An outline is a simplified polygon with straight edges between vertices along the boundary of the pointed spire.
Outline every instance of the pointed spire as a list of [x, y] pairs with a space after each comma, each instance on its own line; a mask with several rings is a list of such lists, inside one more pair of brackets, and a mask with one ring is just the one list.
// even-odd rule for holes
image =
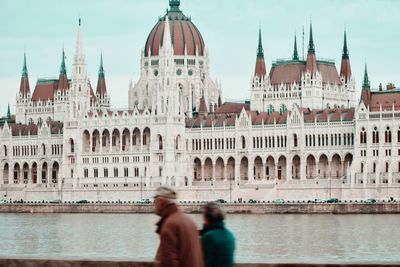
[[349, 57], [349, 53], [348, 51], [347, 44], [346, 29], [344, 32], [344, 42], [342, 54], [342, 60], [341, 64], [340, 77], [343, 77], [346, 83], [347, 82], [351, 79], [352, 74], [351, 69]]
[[65, 60], [65, 52], [63, 47], [62, 54], [62, 59], [60, 69], [60, 75], [66, 75], [66, 71]]
[[208, 112], [207, 109], [206, 101], [205, 100], [204, 95], [203, 95], [200, 100], [199, 111], [199, 115], [202, 116], [207, 115]]
[[169, 18], [167, 14], [165, 17], [165, 23], [163, 36], [162, 45], [165, 50], [173, 49], [172, 48], [172, 41], [171, 36], [169, 22]]
[[342, 55], [342, 59], [349, 59], [349, 52], [347, 46], [346, 29], [344, 32], [344, 42]]
[[262, 77], [264, 77], [266, 74], [266, 70], [264, 56], [264, 52], [262, 44], [261, 27], [259, 28], [258, 45], [257, 54], [255, 70], [255, 76]]
[[312, 25], [310, 22], [310, 36], [309, 40], [308, 53], [312, 53], [314, 54], [315, 52], [315, 48], [313, 40]]
[[310, 37], [309, 42], [308, 53], [306, 63], [306, 71], [312, 74], [316, 73], [318, 70], [317, 62], [315, 54], [315, 48], [313, 40], [312, 25], [310, 22]]
[[106, 77], [105, 76], [104, 74], [103, 61], [102, 53], [101, 52], [100, 64], [98, 76], [102, 78]]
[[27, 79], [28, 75], [26, 60], [26, 52], [24, 52], [24, 59], [22, 73], [22, 77], [26, 77]]
[[294, 44], [294, 49], [292, 59], [295, 60], [299, 60], [297, 48], [297, 38], [295, 33]]
[[102, 52], [101, 54], [100, 61], [100, 65], [98, 75], [98, 79], [96, 91], [96, 94], [102, 97], [106, 95], [107, 93], [105, 78], [105, 75], [103, 65], [103, 61]]
[[363, 82], [362, 88], [365, 89], [370, 89], [370, 83], [367, 70], [367, 65], [365, 62], [365, 68]]
[[261, 58], [262, 57], [263, 59], [264, 55], [264, 52], [262, 44], [262, 40], [261, 27], [259, 29], [259, 38], [258, 43], [257, 58]]
[[10, 105], [8, 102], [7, 115], [7, 119], [9, 122], [11, 118]]
[[26, 97], [30, 92], [29, 82], [28, 75], [26, 60], [26, 52], [24, 52], [24, 59], [22, 71], [20, 86], [19, 93], [24, 97]]

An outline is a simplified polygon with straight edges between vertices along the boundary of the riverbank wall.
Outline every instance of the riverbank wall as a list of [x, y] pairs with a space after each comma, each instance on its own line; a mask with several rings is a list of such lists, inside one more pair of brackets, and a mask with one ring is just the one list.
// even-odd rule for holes
[[[378, 203], [373, 204], [359, 203], [353, 203], [317, 204], [313, 203], [279, 204], [266, 204], [224, 204], [224, 210], [229, 214], [400, 214], [400, 203]], [[0, 204], [0, 213], [153, 213], [153, 206], [150, 204]], [[202, 213], [203, 204], [181, 204], [180, 207], [186, 213]]]
[[[0, 258], [0, 267], [57, 267], [61, 266], [66, 267], [95, 267], [99, 266], [106, 267], [152, 267], [155, 265], [151, 262], [136, 262], [132, 261], [102, 260], [65, 260], [28, 259], [4, 259]], [[267, 263], [263, 264], [257, 263], [236, 263], [235, 267], [304, 267], [330, 267], [343, 266], [350, 267], [373, 266], [377, 266], [377, 264], [370, 263], [368, 264], [315, 264], [293, 263]], [[379, 266], [400, 266], [399, 264], [391, 264], [379, 264]]]

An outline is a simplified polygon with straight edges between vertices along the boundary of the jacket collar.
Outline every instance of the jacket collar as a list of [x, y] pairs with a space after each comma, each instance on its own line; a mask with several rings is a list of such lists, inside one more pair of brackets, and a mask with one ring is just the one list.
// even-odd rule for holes
[[202, 230], [200, 232], [201, 235], [203, 235], [210, 231], [219, 229], [223, 229], [225, 228], [224, 226], [224, 222], [222, 221], [218, 221], [220, 222], [209, 223], [211, 224], [204, 225]]
[[160, 215], [161, 219], [156, 223], [157, 227], [156, 233], [160, 233], [162, 226], [167, 218], [174, 213], [178, 211], [178, 208], [176, 204], [174, 203], [171, 203], [167, 204], [159, 215]]

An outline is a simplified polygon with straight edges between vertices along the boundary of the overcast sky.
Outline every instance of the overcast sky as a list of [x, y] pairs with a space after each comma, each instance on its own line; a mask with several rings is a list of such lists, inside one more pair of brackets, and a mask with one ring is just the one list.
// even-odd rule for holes
[[[343, 31], [346, 26], [352, 71], [356, 78], [357, 87], [360, 91], [365, 60], [368, 64], [369, 76], [373, 87], [390, 82], [400, 86], [400, 23], [399, 17], [400, 1], [392, 0], [315, 0], [181, 0], [181, 8], [187, 16], [190, 16], [202, 34], [210, 54], [211, 76], [221, 81], [224, 98], [244, 99], [249, 97], [250, 79], [254, 70], [259, 24], [262, 28], [264, 49], [268, 70], [274, 59], [291, 57], [293, 46], [293, 36], [296, 31], [298, 38], [299, 52], [302, 53], [302, 26], [306, 29], [305, 38], [307, 46], [309, 24], [312, 19], [314, 39], [317, 57], [334, 59], [339, 72], [343, 38]], [[100, 55], [102, 50], [108, 91], [110, 92], [113, 107], [127, 107], [128, 86], [131, 79], [135, 81], [139, 78], [140, 54], [149, 33], [160, 15], [164, 15], [169, 0], [57, 0], [0, 0], [0, 88], [1, 92], [0, 115], [5, 114], [7, 103], [11, 103], [12, 111], [15, 107], [15, 98], [19, 86], [24, 50], [26, 50], [30, 84], [32, 93], [38, 78], [58, 77], [62, 47], [65, 46], [67, 71], [70, 77], [76, 37], [78, 18], [82, 17], [83, 40], [89, 74], [94, 88], [96, 86]]]

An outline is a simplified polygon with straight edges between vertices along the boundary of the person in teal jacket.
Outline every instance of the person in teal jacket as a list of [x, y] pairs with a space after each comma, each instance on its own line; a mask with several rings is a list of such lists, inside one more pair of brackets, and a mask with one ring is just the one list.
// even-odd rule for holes
[[215, 202], [209, 202], [204, 209], [204, 228], [200, 231], [203, 250], [204, 261], [206, 267], [233, 267], [234, 265], [235, 239], [233, 234], [225, 226], [224, 221], [225, 215], [220, 205]]

